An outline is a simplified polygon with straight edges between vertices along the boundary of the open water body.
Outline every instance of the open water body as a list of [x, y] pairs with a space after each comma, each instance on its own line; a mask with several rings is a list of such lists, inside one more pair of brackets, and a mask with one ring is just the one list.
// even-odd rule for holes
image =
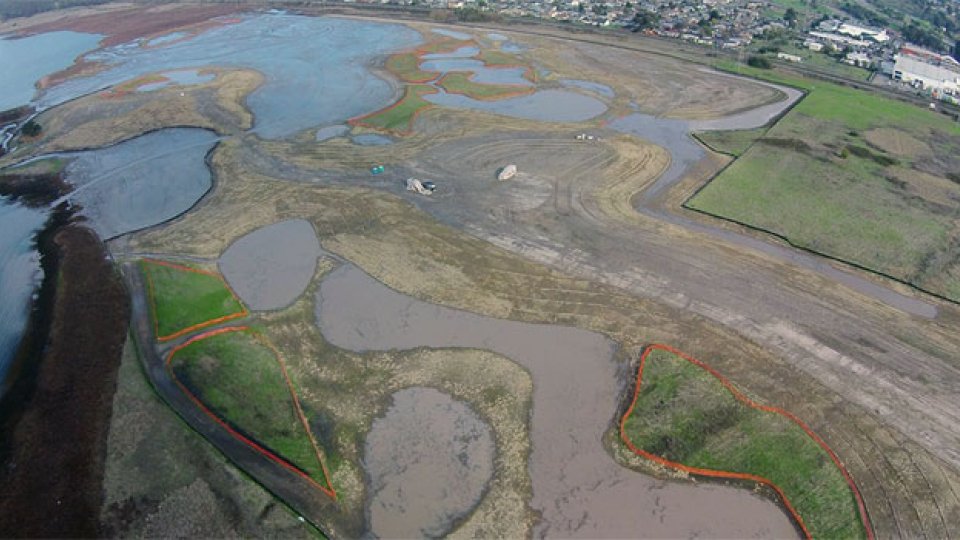
[[444, 73], [455, 72], [472, 72], [471, 80], [483, 84], [502, 84], [532, 86], [531, 82], [524, 78], [525, 68], [519, 67], [504, 67], [494, 68], [486, 67], [480, 60], [456, 58], [429, 60], [421, 63], [421, 70]]
[[[612, 357], [614, 344], [602, 335], [576, 328], [502, 320], [432, 304], [395, 292], [352, 265], [344, 265], [325, 276], [317, 293], [316, 318], [323, 337], [336, 346], [355, 351], [381, 351], [399, 349], [464, 347], [487, 349], [507, 357], [528, 370], [534, 382], [531, 428], [532, 452], [528, 462], [533, 486], [532, 508], [543, 516], [534, 531], [534, 537], [678, 537], [797, 537], [789, 518], [775, 504], [740, 489], [715, 485], [694, 486], [657, 480], [618, 465], [603, 447], [602, 439], [615, 414], [623, 375]], [[418, 483], [432, 484], [429, 476], [409, 479], [408, 489], [418, 489]]]
[[[0, 196], [0, 270], [0, 381], [4, 381], [28, 320], [32, 292], [42, 277], [38, 256], [33, 239], [35, 235], [47, 219], [48, 212], [28, 208]], [[5, 384], [0, 383], [0, 396], [6, 390]]]
[[5, 110], [28, 104], [33, 98], [36, 92], [35, 83], [43, 77], [68, 67], [73, 63], [76, 57], [87, 51], [94, 49], [103, 36], [95, 34], [81, 33], [69, 31], [59, 31], [14, 39], [8, 38], [0, 39], [0, 110]]
[[519, 97], [494, 101], [476, 100], [463, 95], [443, 92], [425, 95], [424, 99], [440, 106], [477, 110], [517, 118], [550, 122], [576, 122], [589, 120], [603, 114], [607, 109], [607, 105], [595, 98], [575, 92], [550, 89]]
[[159, 47], [142, 47], [137, 44], [123, 44], [89, 55], [88, 59], [106, 63], [110, 68], [91, 76], [69, 80], [45, 92], [40, 99], [41, 105], [48, 107], [152, 72], [196, 68], [210, 65], [257, 69], [266, 76], [265, 83], [248, 97], [247, 102], [256, 119], [255, 131], [264, 138], [278, 138], [321, 125], [338, 123], [385, 106], [395, 93], [391, 84], [372, 73], [367, 66], [376, 56], [421, 43], [420, 34], [404, 26], [339, 19], [276, 14], [245, 15], [241, 22], [212, 29], [193, 38]]
[[212, 73], [201, 74], [200, 70], [192, 69], [187, 70], [178, 70], [160, 73], [167, 80], [142, 85], [137, 88], [137, 92], [148, 92], [175, 85], [194, 85], [212, 81], [216, 76]]
[[108, 239], [171, 219], [190, 208], [211, 188], [211, 174], [205, 163], [205, 156], [219, 139], [214, 133], [203, 129], [191, 128], [171, 128], [157, 131], [102, 149], [60, 155], [73, 159], [66, 169], [67, 179], [76, 187], [72, 193], [63, 198], [82, 206], [82, 214], [102, 239]]

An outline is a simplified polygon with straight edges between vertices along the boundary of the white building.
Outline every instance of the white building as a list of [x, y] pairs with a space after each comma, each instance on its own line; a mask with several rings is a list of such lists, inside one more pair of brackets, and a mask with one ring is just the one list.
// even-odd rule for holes
[[858, 67], [869, 68], [872, 62], [871, 58], [867, 54], [860, 52], [852, 52], [847, 54], [844, 61], [848, 64]]
[[877, 30], [847, 23], [841, 23], [835, 32], [850, 36], [857, 39], [870, 40], [881, 43], [889, 40], [889, 36], [887, 34], [885, 29]]
[[901, 54], [895, 57], [895, 61], [893, 79], [913, 84], [924, 89], [951, 94], [960, 94], [960, 71], [926, 63], [913, 56]]
[[803, 63], [803, 58], [799, 56], [786, 53], [782, 52], [777, 53], [777, 58], [780, 59], [796, 63]]

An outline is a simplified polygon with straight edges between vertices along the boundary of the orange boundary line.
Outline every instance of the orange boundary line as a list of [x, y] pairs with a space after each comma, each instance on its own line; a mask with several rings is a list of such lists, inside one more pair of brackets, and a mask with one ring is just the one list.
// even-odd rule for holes
[[[248, 326], [237, 326], [214, 329], [192, 337], [183, 343], [172, 348], [167, 357], [165, 367], [171, 378], [184, 394], [203, 412], [234, 437], [254, 450], [288, 470], [297, 474], [335, 500], [337, 495], [330, 481], [329, 473], [315, 439], [309, 427], [280, 355], [276, 348], [257, 332]], [[194, 343], [220, 334], [248, 331], [261, 343], [274, 352], [277, 361], [285, 378], [297, 412], [317, 455], [327, 486], [323, 486], [305, 472], [297, 467], [287, 460], [266, 449], [237, 431], [213, 412], [176, 377], [171, 364], [176, 353]]]
[[635, 387], [633, 400], [620, 422], [620, 435], [624, 443], [637, 455], [669, 467], [701, 476], [749, 480], [767, 485], [775, 490], [808, 540], [812, 538], [802, 518], [792, 505], [781, 488], [768, 479], [752, 474], [692, 467], [671, 461], [638, 448], [631, 442], [625, 430], [627, 420], [634, 410], [640, 391], [643, 371], [647, 357], [655, 350], [667, 351], [702, 368], [720, 381], [734, 396], [737, 400], [753, 408], [767, 412], [775, 413], [785, 417], [794, 422], [825, 450], [838, 468], [855, 496], [861, 520], [868, 540], [874, 540], [874, 534], [869, 521], [864, 501], [852, 477], [831, 448], [799, 418], [784, 409], [758, 404], [740, 392], [729, 381], [713, 368], [667, 345], [659, 344], [652, 344], [645, 349], [641, 356]]
[[[219, 273], [212, 272], [156, 259], [141, 259], [141, 265], [148, 285], [149, 297], [155, 333], [159, 342], [169, 341], [190, 333], [213, 325], [248, 316], [249, 312], [246, 307]], [[223, 285], [233, 298], [241, 307], [241, 311], [204, 321], [187, 327], [168, 335], [161, 336], [159, 330], [159, 323], [157, 315], [155, 296], [155, 289], [153, 280], [146, 268], [146, 264], [153, 264], [189, 272], [215, 277], [220, 280]]]
[[[482, 86], [516, 88], [516, 90], [498, 95], [494, 96], [479, 96], [470, 94], [469, 92], [452, 90], [444, 85], [444, 81], [452, 75], [461, 75], [469, 72], [463, 71], [450, 71], [437, 80], [436, 84], [442, 87], [449, 94], [459, 94], [480, 101], [497, 101], [531, 94], [536, 91], [535, 86], [527, 86], [520, 84], [513, 84], [509, 83], [499, 84], [494, 84], [478, 83], [473, 80], [476, 75], [474, 71], [465, 77], [469, 83]], [[489, 69], [509, 69], [511, 68], [491, 68]]]
[[[380, 131], [391, 133], [402, 136], [410, 135], [413, 131], [413, 125], [418, 116], [425, 111], [436, 107], [437, 106], [428, 102], [414, 111], [407, 123], [408, 128], [404, 130], [397, 130], [371, 124], [364, 121], [370, 118], [382, 114], [386, 113], [401, 105], [408, 97], [410, 92], [415, 92], [415, 90], [411, 90], [409, 85], [405, 91], [404, 96], [394, 103], [382, 109], [357, 117], [351, 119], [346, 122], [350, 125], [366, 127]], [[425, 91], [417, 95], [417, 97], [439, 93], [434, 89], [430, 87], [429, 91]]]

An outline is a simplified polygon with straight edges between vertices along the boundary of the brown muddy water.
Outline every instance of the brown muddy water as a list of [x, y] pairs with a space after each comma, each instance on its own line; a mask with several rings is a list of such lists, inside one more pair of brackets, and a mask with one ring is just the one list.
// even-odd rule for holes
[[379, 538], [417, 538], [442, 536], [479, 503], [493, 474], [494, 443], [490, 427], [464, 403], [432, 388], [414, 387], [395, 392], [392, 397], [393, 403], [384, 416], [373, 422], [364, 446], [364, 467], [369, 480], [368, 525], [371, 534]]
[[236, 293], [249, 308], [255, 310], [268, 310], [279, 309], [291, 304], [306, 288], [314, 274], [321, 249], [312, 225], [305, 220], [296, 219], [276, 223], [256, 230], [236, 240], [222, 255], [218, 263], [220, 271]]
[[[576, 328], [502, 320], [422, 302], [388, 288], [352, 265], [344, 265], [325, 277], [317, 293], [316, 315], [321, 332], [331, 344], [355, 351], [461, 347], [487, 349], [512, 359], [530, 372], [534, 385], [531, 436], [533, 448], [529, 463], [533, 489], [531, 508], [543, 516], [533, 531], [535, 537], [708, 537], [747, 538], [759, 537], [794, 538], [798, 535], [786, 514], [773, 503], [746, 490], [718, 485], [694, 485], [655, 479], [619, 466], [602, 446], [602, 436], [615, 420], [617, 401], [629, 377], [613, 360], [614, 344], [604, 336]], [[376, 440], [381, 449], [402, 464], [403, 454], [394, 452], [397, 441]], [[410, 490], [436, 483], [432, 475], [418, 475], [406, 484]]]

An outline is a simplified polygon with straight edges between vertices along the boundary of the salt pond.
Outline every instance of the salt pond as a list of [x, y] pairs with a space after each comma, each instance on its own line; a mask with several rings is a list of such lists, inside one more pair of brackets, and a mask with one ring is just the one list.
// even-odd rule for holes
[[493, 474], [494, 442], [489, 426], [465, 404], [432, 388], [412, 387], [392, 394], [392, 404], [383, 417], [375, 419], [365, 440], [363, 462], [369, 481], [367, 506], [370, 532], [378, 538], [434, 538], [442, 536], [480, 501], [486, 486]]
[[422, 62], [420, 68], [425, 71], [445, 73], [454, 72], [469, 72], [473, 74], [471, 78], [474, 82], [485, 84], [503, 84], [532, 86], [531, 82], [524, 78], [526, 68], [520, 67], [507, 67], [493, 68], [487, 67], [480, 60], [464, 59], [440, 59]]
[[352, 142], [355, 144], [363, 146], [380, 146], [393, 144], [395, 142], [392, 138], [383, 135], [370, 133], [371, 134], [366, 134], [356, 135], [351, 138]]
[[575, 122], [588, 120], [597, 117], [607, 110], [606, 104], [594, 98], [580, 93], [562, 90], [542, 90], [526, 96], [494, 101], [476, 100], [463, 95], [443, 92], [425, 95], [424, 99], [438, 105], [449, 107], [479, 110], [516, 118], [555, 122]]
[[337, 125], [327, 126], [318, 129], [315, 135], [315, 141], [320, 142], [330, 139], [342, 136], [349, 132], [352, 129], [346, 125], [341, 124]]
[[0, 111], [28, 104], [36, 92], [35, 83], [43, 77], [68, 67], [73, 63], [75, 58], [84, 52], [94, 49], [103, 36], [95, 34], [81, 33], [69, 31], [58, 31], [20, 38], [10, 38], [0, 39], [0, 71]]
[[91, 76], [72, 79], [50, 89], [42, 95], [40, 101], [43, 106], [49, 106], [150, 73], [194, 68], [211, 65], [257, 69], [266, 75], [265, 83], [248, 97], [247, 102], [256, 119], [255, 131], [264, 138], [278, 138], [320, 125], [338, 123], [385, 106], [395, 94], [391, 85], [371, 72], [367, 67], [374, 59], [388, 52], [418, 44], [422, 40], [418, 33], [404, 26], [342, 19], [275, 14], [244, 15], [241, 22], [211, 29], [197, 36], [156, 48], [120, 45], [89, 55], [89, 59], [106, 63], [109, 68]]
[[[601, 335], [576, 328], [497, 319], [422, 302], [392, 290], [352, 265], [345, 265], [325, 276], [317, 293], [316, 318], [323, 336], [333, 345], [356, 351], [458, 347], [488, 349], [509, 358], [528, 370], [534, 385], [531, 425], [532, 453], [528, 464], [533, 484], [532, 509], [541, 513], [543, 521], [536, 526], [533, 537], [634, 537], [640, 534], [651, 537], [797, 537], [792, 523], [776, 505], [745, 490], [716, 485], [697, 486], [656, 480], [618, 465], [603, 447], [602, 439], [615, 415], [622, 382], [628, 380], [612, 358], [614, 344]], [[407, 489], [420, 489], [419, 483], [433, 484], [429, 475], [409, 479]], [[624, 501], [629, 501], [629, 507], [643, 511], [624, 511]]]

